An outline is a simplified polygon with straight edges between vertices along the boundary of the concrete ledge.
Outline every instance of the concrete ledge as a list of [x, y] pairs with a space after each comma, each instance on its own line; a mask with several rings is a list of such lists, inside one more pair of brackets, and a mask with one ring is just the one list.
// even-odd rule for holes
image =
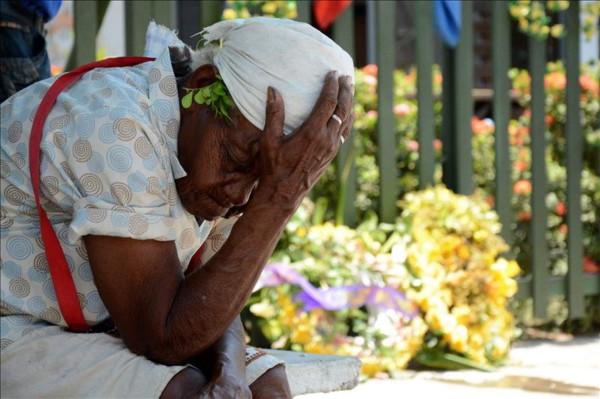
[[275, 350], [269, 349], [268, 353], [285, 361], [286, 365], [286, 370], [291, 389], [293, 396], [308, 393], [324, 393], [328, 392], [352, 389], [357, 385], [361, 366], [361, 362], [358, 358], [350, 356], [339, 356], [312, 354], [299, 352]]

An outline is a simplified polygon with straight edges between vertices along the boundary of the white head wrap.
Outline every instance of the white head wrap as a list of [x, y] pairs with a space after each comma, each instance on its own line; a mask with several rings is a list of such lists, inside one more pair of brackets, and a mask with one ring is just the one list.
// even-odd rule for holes
[[258, 17], [247, 19], [221, 21], [204, 29], [201, 34], [206, 42], [220, 42], [212, 61], [217, 67], [237, 106], [243, 115], [257, 128], [263, 129], [265, 124], [265, 108], [267, 100], [267, 88], [271, 86], [277, 89], [283, 97], [285, 104], [285, 118], [284, 133], [288, 134], [300, 125], [308, 117], [321, 91], [326, 74], [332, 70], [338, 70], [338, 76], [350, 75], [354, 83], [354, 68], [352, 58], [333, 41], [316, 29], [307, 24], [284, 19]]

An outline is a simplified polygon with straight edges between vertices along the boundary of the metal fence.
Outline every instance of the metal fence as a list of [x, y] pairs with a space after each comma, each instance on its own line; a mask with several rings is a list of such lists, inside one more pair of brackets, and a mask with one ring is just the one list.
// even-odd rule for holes
[[[580, 5], [578, 1], [571, 0], [571, 6], [563, 14], [567, 33], [563, 39], [567, 80], [566, 162], [567, 174], [568, 274], [563, 277], [549, 276], [548, 265], [546, 192], [548, 182], [544, 157], [545, 147], [545, 97], [544, 86], [546, 41], [529, 38], [531, 93], [532, 216], [531, 230], [532, 274], [520, 279], [518, 298], [533, 298], [535, 317], [545, 317], [550, 296], [562, 295], [568, 299], [569, 318], [574, 319], [584, 316], [584, 296], [600, 294], [600, 275], [582, 274], [583, 255], [581, 211], [581, 183], [583, 144], [579, 104], [579, 28]], [[455, 49], [444, 47], [442, 64], [443, 80], [443, 182], [458, 194], [470, 194], [473, 190], [473, 175], [471, 133], [473, 70], [473, 3], [463, 0], [461, 41]], [[374, 7], [375, 61], [378, 66], [378, 161], [380, 172], [380, 220], [392, 223], [397, 215], [397, 182], [393, 104], [393, 80], [395, 41], [395, 1], [376, 1]], [[511, 225], [511, 186], [508, 129], [511, 108], [509, 79], [510, 57], [507, 51], [511, 44], [510, 18], [506, 2], [493, 0], [491, 30], [493, 78], [493, 117], [495, 124], [495, 205], [503, 226], [502, 235], [507, 242], [512, 242]], [[432, 79], [434, 56], [433, 6], [431, 1], [416, 1], [415, 14], [419, 149], [419, 181], [422, 188], [434, 183], [434, 97]], [[144, 46], [144, 36], [148, 21], [154, 19], [159, 23], [174, 27], [177, 2], [162, 1], [127, 1], [125, 9], [126, 51], [129, 55], [140, 55]], [[110, 0], [74, 1], [75, 23], [75, 44], [70, 66], [93, 61], [95, 56], [95, 37]], [[332, 27], [332, 36], [351, 56], [355, 55], [353, 7], [348, 7]], [[198, 29], [219, 20], [223, 1], [199, 1]], [[344, 220], [353, 225], [356, 217], [353, 201], [356, 194], [354, 185], [349, 183], [344, 202]], [[298, 19], [307, 22], [311, 19], [310, 1], [297, 1]], [[342, 146], [338, 158], [339, 165], [344, 165], [351, 147]], [[356, 180], [356, 172], [352, 169], [349, 176], [350, 181]]]

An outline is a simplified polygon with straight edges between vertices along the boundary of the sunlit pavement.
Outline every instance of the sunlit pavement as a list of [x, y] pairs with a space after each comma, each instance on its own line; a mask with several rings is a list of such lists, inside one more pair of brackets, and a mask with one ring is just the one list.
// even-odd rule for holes
[[515, 343], [507, 364], [496, 372], [462, 371], [447, 372], [417, 371], [408, 370], [402, 373], [399, 378], [391, 380], [371, 380], [361, 384], [351, 391], [301, 395], [295, 397], [301, 399], [385, 399], [442, 397], [446, 399], [458, 398], [463, 399], [527, 399], [546, 398], [550, 399], [571, 398], [586, 399], [591, 398], [600, 399], [600, 335], [580, 337], [561, 342], [540, 340]]

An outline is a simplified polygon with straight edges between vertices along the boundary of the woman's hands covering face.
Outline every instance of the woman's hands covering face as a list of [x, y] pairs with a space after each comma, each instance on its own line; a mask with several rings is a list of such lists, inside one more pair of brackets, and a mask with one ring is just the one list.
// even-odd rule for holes
[[[273, 88], [269, 88], [266, 112], [266, 123], [260, 146], [260, 155], [261, 171], [256, 196], [275, 205], [279, 203], [296, 207], [321, 176], [335, 156], [341, 144], [349, 134], [353, 118], [353, 88], [351, 77], [347, 76], [338, 77], [337, 72], [333, 71], [328, 74], [319, 97], [311, 113], [301, 126], [286, 137], [283, 132], [284, 118], [284, 100], [279, 92]], [[337, 114], [337, 118], [331, 117]]]

